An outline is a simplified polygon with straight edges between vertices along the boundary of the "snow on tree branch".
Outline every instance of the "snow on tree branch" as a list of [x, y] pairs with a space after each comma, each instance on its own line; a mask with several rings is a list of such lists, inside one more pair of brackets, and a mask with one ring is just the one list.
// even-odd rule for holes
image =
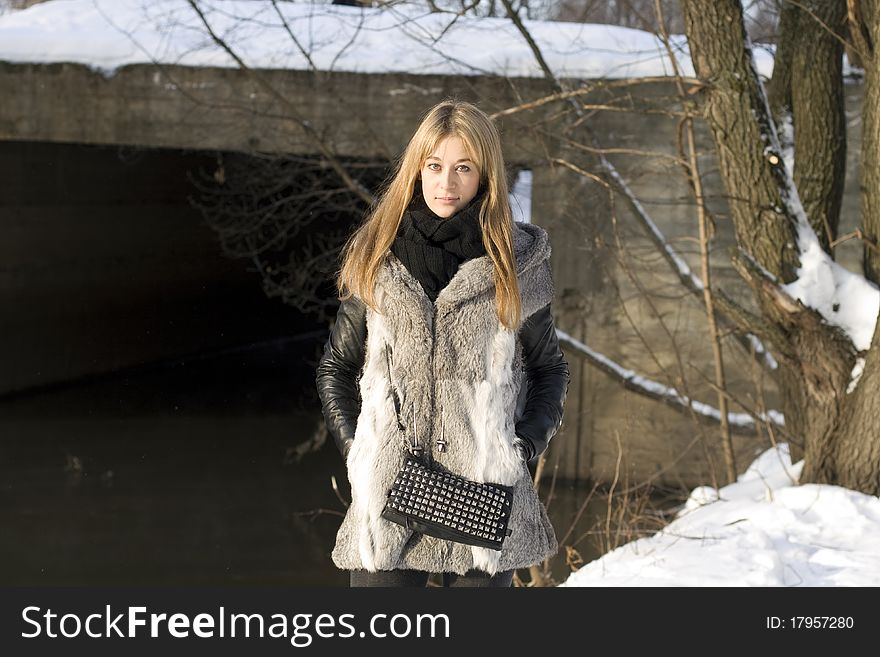
[[[672, 408], [681, 411], [691, 410], [706, 419], [719, 422], [720, 414], [717, 409], [707, 404], [686, 397], [673, 388], [646, 378], [622, 366], [561, 330], [557, 328], [557, 334], [561, 343], [620, 383], [627, 389], [646, 397], [661, 401]], [[756, 431], [756, 422], [771, 423], [781, 429], [785, 425], [784, 415], [775, 409], [765, 413], [729, 413], [728, 418], [731, 425], [742, 431]]]

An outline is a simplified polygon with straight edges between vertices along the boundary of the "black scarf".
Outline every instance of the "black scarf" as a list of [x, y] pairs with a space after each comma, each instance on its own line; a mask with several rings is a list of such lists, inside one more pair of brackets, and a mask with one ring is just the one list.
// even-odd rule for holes
[[391, 250], [420, 284], [431, 301], [435, 301], [440, 291], [445, 288], [463, 262], [485, 254], [479, 220], [479, 212], [483, 196], [480, 192], [463, 208], [455, 214], [445, 219], [438, 216], [429, 209], [422, 195], [421, 190], [417, 188], [412, 200], [403, 215], [396, 239], [391, 246]]

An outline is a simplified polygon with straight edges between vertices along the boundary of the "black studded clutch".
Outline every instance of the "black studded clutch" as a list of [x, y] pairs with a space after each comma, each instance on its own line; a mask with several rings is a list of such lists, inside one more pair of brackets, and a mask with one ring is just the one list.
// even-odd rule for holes
[[513, 495], [512, 488], [495, 484], [475, 482], [460, 476], [434, 469], [412, 455], [407, 455], [389, 493], [382, 517], [424, 534], [461, 543], [500, 550], [504, 539], [512, 532], [508, 529]]

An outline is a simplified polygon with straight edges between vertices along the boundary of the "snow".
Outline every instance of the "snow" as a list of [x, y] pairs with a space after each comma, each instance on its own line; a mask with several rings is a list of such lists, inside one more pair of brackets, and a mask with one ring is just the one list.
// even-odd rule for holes
[[[791, 213], [797, 220], [796, 230], [800, 265], [792, 282], [780, 286], [788, 294], [819, 313], [825, 322], [838, 328], [850, 339], [857, 351], [863, 352], [869, 349], [880, 309], [880, 292], [876, 286], [861, 275], [849, 271], [833, 260], [822, 248], [814, 231], [809, 223], [792, 179], [792, 168], [783, 163], [788, 183], [784, 199]], [[863, 370], [864, 358], [859, 356], [854, 363], [846, 393], [850, 394], [856, 389]]]
[[525, 169], [519, 171], [509, 194], [511, 212], [513, 220], [531, 224], [532, 170]]
[[[681, 406], [689, 408], [695, 413], [720, 422], [721, 412], [716, 408], [683, 395], [676, 389], [639, 375], [635, 372], [620, 365], [557, 327], [556, 333], [561, 343], [584, 354], [587, 358], [596, 363], [619, 379], [656, 397], [667, 399]], [[751, 415], [744, 413], [727, 412], [727, 419], [730, 424], [746, 428], [754, 428], [755, 421]], [[758, 419], [763, 422], [769, 421], [782, 426], [786, 425], [784, 415], [775, 409], [758, 415]]]
[[700, 586], [823, 587], [880, 585], [880, 498], [831, 485], [796, 484], [804, 462], [792, 465], [786, 443], [762, 453], [736, 483], [720, 488], [696, 487], [674, 521], [656, 534], [627, 544], [576, 570], [561, 586]]
[[777, 126], [779, 131], [780, 145], [782, 149], [782, 157], [788, 171], [794, 171], [794, 127], [791, 114], [786, 111], [777, 123]]
[[783, 287], [788, 293], [819, 312], [827, 322], [839, 327], [849, 336], [856, 348], [861, 351], [869, 349], [880, 305], [880, 294], [877, 287], [862, 276], [850, 272], [829, 258], [813, 235], [813, 239], [808, 241], [805, 249], [800, 254], [801, 266], [796, 280]]
[[[543, 77], [531, 50], [510, 20], [503, 18], [458, 17], [449, 13], [430, 13], [420, 4], [367, 9], [306, 3], [277, 3], [296, 40], [318, 69], [366, 73], [402, 72], [406, 73], [472, 75], [494, 74], [515, 77]], [[0, 16], [0, 59], [12, 62], [77, 62], [110, 74], [120, 66], [153, 62], [191, 66], [237, 67], [231, 57], [211, 41], [197, 15], [185, 0], [54, 0]], [[661, 42], [650, 32], [616, 26], [524, 20], [557, 77], [622, 78], [671, 75], [672, 71]], [[309, 70], [311, 64], [291, 38], [271, 3], [263, 0], [199, 0], [213, 30], [228, 41], [250, 67]], [[694, 75], [683, 34], [671, 37], [684, 75]], [[772, 72], [772, 54], [757, 51], [758, 69], [767, 76]]]
[[[780, 286], [788, 294], [819, 313], [825, 322], [842, 330], [858, 351], [868, 350], [875, 328], [880, 302], [880, 293], [875, 285], [860, 275], [852, 273], [838, 264], [822, 248], [804, 210], [793, 176], [796, 153], [787, 146], [795, 142], [789, 120], [783, 120], [779, 135], [774, 124], [770, 123], [768, 132], [764, 135], [766, 156], [780, 155], [785, 182], [781, 190], [782, 200], [796, 223], [797, 248], [800, 264], [794, 281]], [[860, 356], [853, 367], [847, 389], [848, 394], [855, 390], [863, 370], [864, 361]], [[771, 117], [766, 91], [762, 89], [765, 115]], [[757, 69], [757, 61], [752, 61], [760, 84], [760, 73]], [[746, 37], [747, 47], [751, 49], [751, 41]]]

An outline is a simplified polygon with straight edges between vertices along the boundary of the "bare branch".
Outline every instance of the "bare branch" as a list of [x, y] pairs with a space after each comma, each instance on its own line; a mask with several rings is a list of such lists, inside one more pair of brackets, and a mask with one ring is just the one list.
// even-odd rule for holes
[[688, 164], [676, 156], [661, 152], [652, 152], [635, 149], [625, 148], [605, 148], [590, 146], [571, 140], [566, 140], [566, 143], [578, 150], [592, 154], [603, 156], [607, 154], [620, 154], [641, 156], [669, 160], [676, 164], [683, 165]]
[[776, 325], [757, 314], [751, 312], [736, 302], [722, 290], [718, 288], [712, 288], [716, 304], [721, 307], [723, 314], [743, 332], [757, 336], [763, 341], [773, 345], [777, 351], [784, 355], [788, 354], [788, 340], [785, 334]]
[[277, 0], [271, 0], [272, 5], [276, 12], [280, 20], [282, 25], [290, 38], [309, 64], [309, 68], [313, 71], [318, 72], [318, 68], [313, 61], [309, 52], [305, 49], [291, 29], [289, 24], [278, 6]]
[[[669, 244], [660, 230], [614, 165], [605, 157], [603, 149], [598, 146], [596, 137], [588, 127], [582, 126], [595, 145], [592, 149], [582, 147], [598, 156], [600, 164], [607, 174], [616, 191], [622, 194], [632, 209], [636, 217], [657, 247], [662, 256], [666, 259], [686, 288], [697, 298], [704, 299], [702, 282], [691, 272], [688, 266]], [[549, 67], [538, 46], [520, 19], [509, 0], [502, 0], [509, 17], [528, 44], [547, 79], [556, 91], [554, 95], [546, 98], [568, 101], [578, 116], [583, 117], [583, 112], [579, 104], [574, 101], [574, 93], [566, 90]], [[762, 345], [755, 353], [764, 356], [763, 365], [773, 370], [777, 364]], [[752, 336], [738, 337], [747, 353], [753, 353], [751, 347], [758, 338]], [[683, 79], [682, 84], [692, 81]], [[696, 86], [703, 84], [695, 81]], [[669, 78], [663, 78], [667, 83]]]
[[572, 163], [564, 159], [558, 158], [552, 158], [551, 162], [565, 167], [583, 177], [592, 180], [605, 187], [610, 188], [609, 184], [601, 177], [591, 173]]
[[331, 477], [331, 486], [334, 492], [344, 507], [348, 507], [350, 504], [342, 495], [339, 488], [335, 475]]
[[[713, 351], [715, 378], [714, 386], [718, 393], [718, 400], [721, 425], [721, 439], [725, 460], [729, 485], [735, 483], [737, 475], [734, 453], [728, 423], [727, 397], [722, 393], [726, 388], [725, 372], [723, 358], [723, 350], [716, 320], [715, 303], [711, 288], [711, 271], [709, 257], [709, 242], [707, 212], [696, 150], [696, 140], [692, 117], [683, 120], [683, 126], [686, 134], [688, 159], [685, 170], [696, 199], [700, 243], [703, 295], [707, 318], [710, 341]], [[660, 0], [655, 0], [655, 10], [661, 38], [675, 73], [676, 85], [683, 102], [687, 100], [684, 86], [680, 78], [680, 71], [667, 34]]]
[[[561, 344], [569, 348], [574, 354], [584, 358], [591, 364], [627, 389], [642, 396], [660, 401], [677, 411], [688, 414], [695, 413], [697, 417], [706, 422], [716, 423], [720, 421], [720, 415], [718, 410], [704, 403], [690, 399], [674, 389], [654, 381], [649, 380], [620, 365], [559, 329], [556, 331]], [[729, 413], [732, 432], [753, 436], [756, 430], [755, 421], [751, 414]], [[757, 416], [759, 421], [781, 424], [782, 413], [771, 411], [767, 414]]]
[[808, 309], [798, 300], [792, 297], [779, 286], [779, 279], [763, 267], [752, 257], [740, 248], [732, 259], [732, 264], [736, 270], [755, 292], [759, 297], [769, 299], [784, 316], [790, 316]]
[[831, 247], [834, 247], [853, 238], [860, 239], [865, 247], [876, 253], [880, 253], [880, 248], [877, 244], [876, 241], [870, 238], [859, 228], [839, 237], [831, 243]]
[[[820, 25], [820, 27], [837, 40], [844, 46], [850, 46], [862, 57], [866, 57], [867, 51], [862, 49], [858, 42], [850, 43], [833, 29], [807, 5], [797, 0], [783, 0], [784, 3], [790, 4], [800, 9], [806, 13]], [[854, 0], [847, 0], [848, 5]]]
[[855, 51], [861, 58], [864, 63], [867, 63], [873, 55], [873, 50], [872, 46], [869, 42], [864, 29], [864, 23], [861, 12], [860, 0], [846, 0], [847, 6], [847, 18], [850, 36]]
[[[650, 76], [638, 78], [629, 78], [621, 80], [603, 80], [586, 84], [580, 88], [568, 91], [561, 91], [512, 107], [494, 113], [489, 116], [494, 119], [536, 109], [548, 104], [588, 95], [600, 90], [606, 90], [655, 83], [669, 84], [669, 77]], [[701, 81], [691, 78], [684, 78], [685, 81], [696, 89], [704, 86]]]
[[373, 195], [359, 183], [353, 179], [329, 149], [309, 122], [303, 119], [296, 107], [258, 72], [247, 65], [235, 51], [221, 38], [215, 32], [195, 0], [187, 0], [188, 4], [196, 13], [212, 40], [226, 52], [239, 66], [243, 70], [249, 73], [258, 84], [262, 87], [290, 113], [290, 119], [298, 124], [329, 164], [336, 172], [350, 190], [368, 206], [373, 204], [375, 200]]

